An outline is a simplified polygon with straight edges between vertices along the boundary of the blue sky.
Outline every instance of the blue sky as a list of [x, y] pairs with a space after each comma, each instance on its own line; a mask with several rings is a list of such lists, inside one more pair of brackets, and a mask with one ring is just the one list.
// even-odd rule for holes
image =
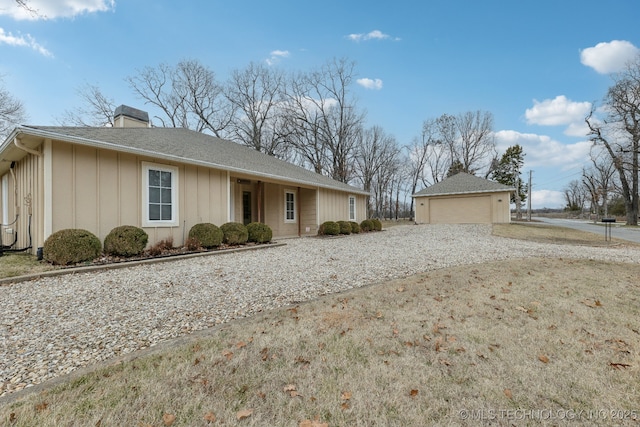
[[378, 2], [355, 0], [327, 0], [320, 2], [277, 0], [191, 1], [137, 0], [27, 0], [40, 13], [34, 17], [17, 8], [14, 0], [0, 0], [0, 70], [5, 88], [24, 103], [29, 117], [28, 124], [55, 125], [64, 112], [82, 105], [76, 90], [85, 84], [96, 85], [116, 103], [146, 109], [124, 80], [144, 67], [166, 63], [172, 65], [183, 59], [196, 59], [214, 71], [219, 81], [224, 81], [231, 70], [244, 68], [251, 62], [264, 62], [287, 71], [309, 71], [332, 59], [345, 57], [355, 61], [359, 82], [353, 89], [359, 106], [367, 111], [367, 126], [380, 125], [404, 146], [419, 134], [424, 119], [478, 110], [492, 112], [499, 152], [518, 142], [525, 150], [525, 178], [533, 170], [533, 208], [564, 206], [562, 192], [568, 182], [581, 176], [582, 166], [587, 164], [590, 145], [585, 135], [584, 118], [593, 103], [601, 101], [612, 81], [610, 76], [640, 52], [640, 26], [636, 25], [640, 10], [638, 0], [484, 0], [441, 0]]

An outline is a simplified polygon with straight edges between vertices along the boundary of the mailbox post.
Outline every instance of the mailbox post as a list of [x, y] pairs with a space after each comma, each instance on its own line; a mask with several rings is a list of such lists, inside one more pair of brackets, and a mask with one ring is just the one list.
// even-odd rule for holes
[[605, 229], [605, 241], [610, 241], [611, 239], [611, 229], [612, 223], [613, 223], [617, 222], [615, 218], [602, 218], [602, 222], [604, 223]]

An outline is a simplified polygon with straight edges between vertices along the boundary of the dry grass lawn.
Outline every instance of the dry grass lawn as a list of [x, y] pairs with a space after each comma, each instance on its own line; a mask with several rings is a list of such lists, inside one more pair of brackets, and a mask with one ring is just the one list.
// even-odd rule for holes
[[180, 426], [236, 425], [247, 426], [396, 426], [457, 425], [582, 425], [638, 425], [640, 421], [640, 281], [640, 265], [561, 259], [529, 259], [445, 269], [330, 296], [228, 324], [191, 343], [83, 375], [47, 391], [26, 396], [0, 408], [0, 425], [14, 426]]

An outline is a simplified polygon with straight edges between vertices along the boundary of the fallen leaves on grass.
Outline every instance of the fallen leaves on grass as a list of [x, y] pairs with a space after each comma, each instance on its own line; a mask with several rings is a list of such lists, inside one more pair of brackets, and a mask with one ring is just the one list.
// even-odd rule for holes
[[631, 365], [630, 364], [620, 363], [610, 362], [609, 365], [610, 366], [613, 368], [617, 370], [621, 370], [625, 368], [631, 367]]
[[177, 417], [173, 414], [165, 413], [162, 418], [165, 426], [170, 427], [175, 422], [176, 418]]
[[253, 414], [253, 409], [246, 409], [238, 412], [237, 412], [236, 416], [237, 420], [241, 420], [245, 419], [249, 417]]
[[542, 354], [539, 354], [537, 359], [543, 363], [549, 363], [549, 359], [546, 355]]
[[204, 419], [206, 421], [209, 423], [212, 423], [216, 421], [216, 417], [214, 413], [212, 412], [207, 412], [209, 413], [205, 414]]
[[300, 396], [297, 390], [297, 389], [296, 385], [292, 384], [289, 384], [284, 387], [283, 391], [288, 394], [292, 397], [296, 397]]
[[299, 425], [299, 427], [329, 427], [328, 423], [326, 423], [320, 422], [318, 417], [317, 417], [313, 420], [309, 420], [307, 419], [302, 421]]
[[591, 308], [593, 308], [602, 307], [602, 303], [598, 300], [593, 300], [584, 299], [586, 300], [582, 300], [581, 303]]

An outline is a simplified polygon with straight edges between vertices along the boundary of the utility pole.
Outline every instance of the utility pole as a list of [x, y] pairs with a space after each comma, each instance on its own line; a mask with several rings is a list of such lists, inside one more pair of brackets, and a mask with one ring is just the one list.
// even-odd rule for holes
[[532, 211], [531, 207], [532, 179], [532, 170], [530, 170], [529, 173], [528, 193], [528, 199], [527, 197], [528, 205], [528, 221], [531, 222], [531, 217]]

